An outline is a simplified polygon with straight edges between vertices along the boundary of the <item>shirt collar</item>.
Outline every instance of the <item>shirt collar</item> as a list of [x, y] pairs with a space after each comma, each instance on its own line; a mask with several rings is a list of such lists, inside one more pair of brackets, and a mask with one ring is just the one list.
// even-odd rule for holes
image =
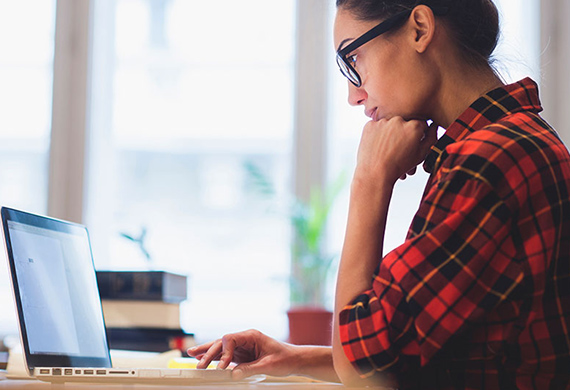
[[437, 161], [443, 153], [447, 146], [462, 140], [473, 132], [483, 128], [488, 125], [498, 121], [503, 117], [521, 111], [533, 111], [537, 113], [543, 110], [539, 100], [537, 84], [531, 78], [526, 78], [515, 83], [503, 86], [489, 92], [479, 98], [451, 124], [444, 134], [432, 148], [424, 163], [424, 169], [430, 173], [433, 171]]

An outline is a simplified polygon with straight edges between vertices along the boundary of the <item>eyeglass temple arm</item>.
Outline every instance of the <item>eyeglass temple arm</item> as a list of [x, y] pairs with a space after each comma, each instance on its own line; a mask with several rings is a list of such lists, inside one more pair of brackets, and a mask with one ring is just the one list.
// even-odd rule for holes
[[[388, 19], [382, 23], [373, 28], [351, 43], [344, 48], [338, 51], [338, 55], [344, 56], [352, 51], [356, 48], [362, 45], [372, 39], [384, 33], [392, 28], [399, 23], [408, 18], [412, 11], [413, 10], [408, 10], [395, 15], [394, 17]], [[430, 7], [435, 15], [445, 15], [448, 11], [450, 7]]]

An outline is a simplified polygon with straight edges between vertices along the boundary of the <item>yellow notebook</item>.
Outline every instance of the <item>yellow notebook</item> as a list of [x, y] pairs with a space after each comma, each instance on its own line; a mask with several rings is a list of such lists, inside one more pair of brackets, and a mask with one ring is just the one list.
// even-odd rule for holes
[[[169, 360], [168, 364], [168, 368], [186, 368], [195, 369], [199, 361], [198, 359], [189, 357], [181, 357], [175, 358]], [[219, 361], [212, 361], [206, 369], [216, 369]]]

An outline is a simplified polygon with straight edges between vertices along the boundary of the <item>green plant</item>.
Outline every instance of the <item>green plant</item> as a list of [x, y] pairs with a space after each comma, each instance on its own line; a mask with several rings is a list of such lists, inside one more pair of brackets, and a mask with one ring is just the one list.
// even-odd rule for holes
[[[319, 188], [311, 188], [309, 200], [294, 199], [290, 210], [287, 214], [293, 230], [293, 237], [291, 248], [290, 300], [293, 306], [314, 306], [325, 307], [327, 282], [336, 255], [326, 252], [323, 247], [327, 223], [333, 203], [344, 186], [345, 182], [345, 175], [341, 174], [327, 189], [324, 194]], [[259, 193], [270, 197], [275, 194], [275, 187], [260, 168], [251, 162], [246, 162], [245, 167], [252, 182]]]
[[146, 248], [145, 242], [147, 234], [147, 229], [143, 226], [140, 233], [138, 237], [124, 232], [119, 232], [119, 235], [135, 244], [141, 252], [148, 263], [152, 263], [152, 259], [151, 255]]

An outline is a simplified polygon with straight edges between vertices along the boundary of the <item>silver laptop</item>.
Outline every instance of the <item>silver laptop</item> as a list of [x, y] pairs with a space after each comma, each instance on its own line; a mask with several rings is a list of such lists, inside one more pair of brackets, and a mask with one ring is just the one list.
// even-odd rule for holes
[[116, 368], [112, 366], [88, 233], [85, 226], [3, 207], [1, 211], [3, 232], [25, 360], [29, 374], [38, 379], [50, 382], [100, 382], [187, 385], [199, 383], [226, 382], [231, 380], [231, 370], [202, 369]]

